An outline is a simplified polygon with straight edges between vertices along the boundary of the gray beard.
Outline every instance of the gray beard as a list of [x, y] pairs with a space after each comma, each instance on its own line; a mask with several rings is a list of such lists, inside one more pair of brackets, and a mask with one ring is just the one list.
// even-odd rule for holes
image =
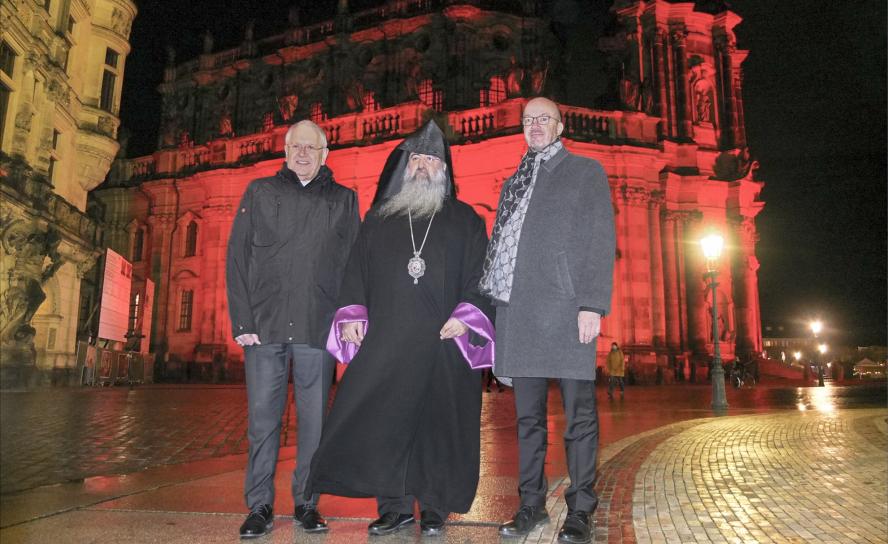
[[428, 217], [437, 212], [442, 208], [446, 192], [447, 177], [444, 171], [439, 170], [428, 178], [421, 176], [409, 176], [405, 168], [402, 189], [398, 194], [392, 197], [381, 207], [379, 212], [382, 217], [387, 217], [395, 215], [407, 215], [408, 209], [412, 216], [420, 218]]

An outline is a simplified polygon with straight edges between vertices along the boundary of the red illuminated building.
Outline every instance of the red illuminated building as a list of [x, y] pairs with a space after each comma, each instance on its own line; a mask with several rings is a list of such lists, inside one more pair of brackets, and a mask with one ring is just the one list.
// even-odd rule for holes
[[[227, 235], [238, 202], [249, 180], [274, 173], [281, 165], [286, 127], [303, 117], [315, 120], [327, 133], [331, 150], [328, 161], [338, 182], [357, 190], [363, 214], [370, 204], [384, 160], [395, 145], [431, 115], [447, 126], [460, 199], [472, 204], [491, 226], [502, 182], [515, 170], [524, 148], [519, 116], [527, 97], [544, 94], [563, 104], [564, 142], [571, 151], [600, 160], [609, 176], [618, 232], [613, 312], [604, 319], [599, 351], [618, 341], [643, 378], [670, 377], [676, 361], [704, 367], [717, 340], [725, 357], [762, 350], [758, 297], [755, 217], [764, 205], [745, 144], [740, 67], [748, 52], [736, 49], [733, 29], [741, 19], [718, 2], [673, 3], [662, 0], [621, 0], [612, 8], [614, 27], [604, 35], [584, 38], [586, 54], [568, 53], [537, 2], [391, 0], [374, 9], [352, 13], [342, 0], [334, 20], [302, 26], [297, 12], [291, 13], [289, 30], [279, 35], [258, 39], [248, 26], [242, 45], [216, 52], [208, 34], [200, 57], [176, 65], [173, 51], [162, 82], [163, 110], [158, 148], [152, 155], [116, 162], [107, 182], [92, 195], [105, 210], [106, 244], [134, 261], [134, 276], [153, 279], [157, 286], [151, 347], [167, 370], [186, 362], [224, 361], [235, 370], [243, 355], [231, 338], [226, 302], [224, 264]], [[712, 339], [711, 297], [704, 280], [705, 265], [697, 241], [710, 229], [724, 234], [728, 249], [719, 271], [719, 338]], [[577, 94], [577, 63], [597, 63], [603, 75]]]

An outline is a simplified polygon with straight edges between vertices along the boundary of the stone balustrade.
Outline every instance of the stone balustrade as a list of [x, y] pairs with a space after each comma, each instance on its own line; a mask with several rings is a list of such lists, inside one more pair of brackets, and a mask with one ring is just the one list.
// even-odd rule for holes
[[[277, 154], [283, 156], [286, 126], [278, 126], [269, 131], [236, 137], [220, 138], [203, 144], [161, 149], [152, 155], [130, 159], [117, 160], [108, 178], [110, 185], [119, 185], [191, 171], [261, 160]], [[318, 122], [328, 137], [328, 145], [334, 149], [348, 146], [404, 137], [418, 128], [428, 111], [427, 107], [418, 101], [396, 107], [367, 112], [351, 113]], [[628, 141], [650, 146], [657, 143], [656, 128], [659, 119], [635, 112], [603, 111], [568, 106], [563, 108], [565, 129], [564, 137], [580, 141]], [[499, 135], [521, 132], [521, 115], [524, 99], [510, 99], [493, 106], [448, 113], [447, 120], [458, 143], [481, 140]]]

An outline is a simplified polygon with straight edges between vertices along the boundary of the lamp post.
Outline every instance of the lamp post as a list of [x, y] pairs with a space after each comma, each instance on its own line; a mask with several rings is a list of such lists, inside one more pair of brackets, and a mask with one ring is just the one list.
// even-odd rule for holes
[[717, 293], [717, 265], [724, 246], [724, 240], [719, 234], [711, 234], [703, 238], [700, 242], [707, 266], [707, 271], [705, 275], [710, 281], [709, 285], [712, 292], [712, 328], [714, 351], [712, 367], [710, 377], [712, 385], [712, 402], [711, 406], [713, 410], [726, 410], [728, 406], [726, 398], [724, 374], [720, 352], [718, 324]]
[[[821, 354], [817, 361], [818, 375], [818, 386], [824, 386], [824, 378], [822, 360], [826, 348], [826, 344], [821, 344], [815, 348]], [[815, 343], [817, 342], [818, 336], [823, 328], [823, 323], [819, 320], [815, 320], [808, 324], [814, 336]]]

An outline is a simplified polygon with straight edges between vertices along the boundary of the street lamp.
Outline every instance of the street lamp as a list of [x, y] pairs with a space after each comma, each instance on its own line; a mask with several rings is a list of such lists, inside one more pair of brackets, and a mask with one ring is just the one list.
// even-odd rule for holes
[[[820, 354], [818, 361], [818, 386], [824, 386], [824, 376], [822, 360], [827, 348], [825, 344], [820, 344], [817, 346], [817, 350]], [[823, 329], [823, 323], [819, 319], [811, 322], [809, 326], [814, 336], [815, 342], [816, 343], [819, 334]]]
[[711, 374], [712, 390], [712, 410], [726, 410], [728, 406], [726, 399], [724, 372], [720, 352], [717, 309], [717, 265], [724, 246], [723, 236], [713, 233], [700, 240], [703, 253], [706, 259], [707, 271], [705, 275], [710, 281], [710, 286], [712, 293], [712, 327], [714, 350], [714, 354]]

